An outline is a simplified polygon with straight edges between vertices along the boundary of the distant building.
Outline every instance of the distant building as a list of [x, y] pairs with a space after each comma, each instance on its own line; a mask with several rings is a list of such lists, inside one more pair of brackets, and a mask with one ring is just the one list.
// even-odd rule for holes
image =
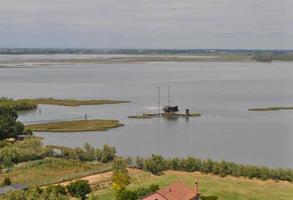
[[16, 191], [28, 189], [28, 185], [26, 184], [12, 184], [10, 185], [4, 186], [0, 188], [0, 195], [6, 194], [7, 192], [12, 191]]
[[161, 189], [156, 192], [144, 197], [142, 200], [197, 200], [201, 199], [199, 197], [200, 195], [198, 187], [198, 183], [196, 182], [194, 188], [188, 186], [184, 183], [180, 182], [177, 182], [173, 184]]

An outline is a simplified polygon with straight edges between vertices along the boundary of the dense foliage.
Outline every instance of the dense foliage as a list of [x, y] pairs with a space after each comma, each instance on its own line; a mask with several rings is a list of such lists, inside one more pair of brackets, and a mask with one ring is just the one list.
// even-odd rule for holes
[[86, 195], [90, 193], [91, 192], [91, 188], [88, 182], [89, 181], [83, 180], [78, 180], [74, 182], [73, 182], [68, 185], [67, 184], [67, 189], [69, 194], [74, 197], [79, 198], [82, 200], [86, 199]]
[[135, 164], [137, 168], [146, 170], [151, 172], [155, 174], [160, 174], [164, 170], [174, 170], [191, 172], [198, 171], [204, 173], [210, 173], [222, 176], [223, 177], [229, 175], [237, 177], [257, 178], [262, 180], [266, 180], [270, 179], [275, 180], [281, 180], [293, 182], [293, 169], [272, 169], [265, 167], [254, 166], [252, 165], [237, 164], [233, 162], [221, 161], [222, 162], [214, 161], [209, 159], [205, 160], [190, 157], [183, 159], [176, 158], [170, 159], [165, 159], [159, 155], [153, 155], [149, 158], [137, 158]]
[[18, 116], [15, 110], [12, 109], [8, 107], [4, 107], [0, 106], [0, 140], [2, 140], [8, 138], [14, 138], [18, 135], [24, 134], [28, 134], [27, 133], [24, 126], [21, 122], [17, 121]]
[[122, 191], [116, 193], [116, 200], [137, 200], [142, 198], [143, 197], [156, 191], [159, 190], [159, 186], [157, 185], [151, 184], [150, 186], [146, 187], [140, 187], [134, 190], [126, 190], [128, 189], [120, 190]]
[[69, 159], [73, 159], [83, 161], [98, 161], [103, 163], [107, 163], [111, 161], [115, 158], [116, 150], [115, 148], [107, 145], [104, 145], [102, 149], [95, 148], [90, 145], [91, 144], [86, 143], [83, 148], [78, 148], [80, 147], [74, 148], [62, 147], [58, 147], [61, 151], [61, 153], [55, 156]]
[[127, 162], [122, 158], [118, 157], [114, 159], [112, 166], [113, 173], [112, 178], [112, 185], [113, 189], [117, 192], [119, 192], [126, 189], [127, 185], [131, 184], [130, 183], [130, 177], [128, 173], [127, 166]]
[[14, 164], [27, 161], [45, 158], [53, 155], [53, 151], [48, 148], [46, 148], [38, 138], [30, 138], [22, 141], [17, 142], [13, 144], [4, 141], [0, 142], [0, 146], [3, 148], [0, 148], [0, 163], [5, 167], [10, 167]]
[[70, 198], [67, 194], [65, 188], [59, 185], [57, 186], [52, 186], [45, 188], [38, 188], [30, 189], [26, 191], [20, 191], [8, 192], [7, 194], [0, 197], [1, 200], [69, 200]]
[[0, 107], [7, 107], [12, 109], [18, 111], [32, 110], [37, 108], [39, 106], [36, 103], [30, 100], [15, 100], [3, 97], [1, 98], [0, 99]]
[[0, 141], [0, 164], [4, 167], [10, 167], [15, 164], [32, 160], [42, 159], [48, 157], [54, 157], [84, 161], [97, 161], [105, 163], [111, 162], [115, 157], [116, 152], [115, 148], [107, 145], [104, 145], [102, 149], [95, 148], [88, 144], [85, 144], [83, 148], [76, 148], [48, 146], [44, 146], [39, 138], [32, 137], [12, 144], [5, 141]]

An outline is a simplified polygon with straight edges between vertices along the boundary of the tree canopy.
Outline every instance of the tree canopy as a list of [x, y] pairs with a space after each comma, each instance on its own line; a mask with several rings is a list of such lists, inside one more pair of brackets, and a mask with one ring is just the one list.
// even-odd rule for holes
[[15, 138], [17, 135], [25, 133], [24, 132], [24, 126], [21, 122], [17, 121], [18, 116], [15, 110], [14, 110], [9, 107], [4, 107], [0, 106], [0, 140], [2, 140], [8, 138]]

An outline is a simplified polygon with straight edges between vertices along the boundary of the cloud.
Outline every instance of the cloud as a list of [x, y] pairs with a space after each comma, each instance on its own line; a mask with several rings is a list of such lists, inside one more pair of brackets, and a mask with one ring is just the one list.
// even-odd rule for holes
[[293, 48], [293, 0], [288, 0], [197, 0], [97, 0], [27, 0], [23, 1], [15, 0], [1, 0], [0, 13], [0, 47], [80, 47], [103, 48]]

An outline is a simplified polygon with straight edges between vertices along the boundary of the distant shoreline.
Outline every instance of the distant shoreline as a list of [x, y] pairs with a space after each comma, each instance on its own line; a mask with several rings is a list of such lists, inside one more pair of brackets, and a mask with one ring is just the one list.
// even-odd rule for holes
[[[0, 54], [0, 68], [30, 68], [38, 66], [63, 65], [86, 64], [132, 64], [141, 63], [164, 62], [251, 62], [268, 63], [276, 61], [283, 62], [293, 62], [293, 53], [289, 55], [284, 56], [274, 55], [276, 56], [261, 55], [257, 56], [253, 55], [241, 54], [229, 54], [211, 53], [206, 54], [183, 55], [177, 54], [164, 54], [148, 55], [150, 54], [142, 55], [127, 55], [115, 54], [117, 55], [109, 54], [103, 55], [95, 54], [97, 55], [85, 54], [80, 55], [78, 54], [70, 54], [66, 55], [60, 54], [55, 55], [51, 54], [43, 55], [39, 54], [13, 55], [6, 55]], [[1, 59], [1, 55], [3, 57], [9, 57]]]

